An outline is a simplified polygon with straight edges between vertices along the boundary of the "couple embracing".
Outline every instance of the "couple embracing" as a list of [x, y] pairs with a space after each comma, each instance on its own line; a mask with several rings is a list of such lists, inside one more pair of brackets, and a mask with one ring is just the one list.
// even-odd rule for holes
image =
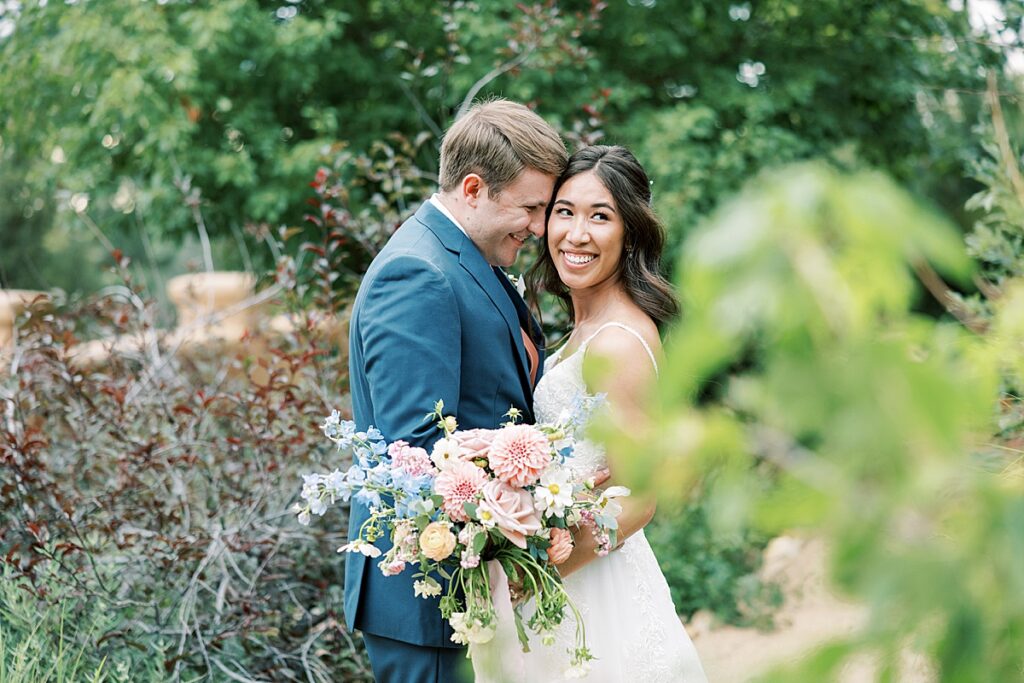
[[[613, 418], [627, 421], [657, 373], [660, 327], [678, 311], [670, 286], [658, 272], [665, 234], [650, 206], [650, 185], [645, 170], [624, 147], [587, 146], [568, 158], [563, 142], [552, 128], [528, 108], [502, 99], [474, 105], [447, 130], [440, 151], [440, 189], [400, 228], [370, 266], [360, 286], [350, 322], [350, 376], [354, 420], [361, 430], [373, 424], [388, 438], [428, 449], [441, 434], [423, 413], [440, 398], [462, 429], [495, 429], [511, 406], [520, 410], [526, 422], [553, 422], [583, 397], [605, 392]], [[575, 534], [576, 545], [559, 566], [565, 588], [583, 615], [593, 661], [587, 681], [706, 682], [699, 659], [677, 616], [665, 581], [642, 530], [654, 513], [653, 504], [628, 498], [618, 519], [620, 548], [599, 557], [590, 533]], [[376, 679], [382, 683], [446, 683], [475, 680], [464, 649], [451, 641], [452, 632], [435, 599], [414, 597], [412, 571], [385, 578], [362, 553], [347, 554], [344, 606], [349, 629], [361, 629]], [[514, 628], [500, 628], [494, 640], [472, 652], [476, 681], [560, 681], [570, 662], [564, 643], [571, 643], [577, 625], [567, 617], [553, 645], [534, 644], [530, 653], [520, 651]], [[506, 272], [531, 234], [542, 240], [541, 256], [527, 279], [566, 301], [574, 326], [565, 344], [546, 359], [542, 331]], [[569, 466], [581, 482], [606, 468], [605, 454], [597, 444], [581, 442]], [[617, 370], [599, 386], [588, 386], [582, 372], [584, 357], [601, 357]], [[370, 511], [353, 498], [349, 534], [356, 534]]]

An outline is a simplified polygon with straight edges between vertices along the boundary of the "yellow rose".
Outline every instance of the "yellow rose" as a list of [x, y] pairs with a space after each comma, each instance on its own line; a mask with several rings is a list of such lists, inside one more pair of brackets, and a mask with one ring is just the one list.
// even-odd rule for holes
[[438, 522], [432, 522], [422, 531], [419, 537], [419, 546], [425, 556], [434, 561], [440, 561], [450, 556], [455, 549], [457, 540], [446, 524]]

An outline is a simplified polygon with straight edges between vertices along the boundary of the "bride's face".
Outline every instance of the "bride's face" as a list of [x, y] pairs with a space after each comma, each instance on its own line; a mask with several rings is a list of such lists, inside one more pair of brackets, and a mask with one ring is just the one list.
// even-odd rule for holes
[[547, 244], [559, 276], [570, 290], [578, 291], [617, 281], [624, 245], [624, 224], [611, 194], [593, 170], [573, 177], [562, 185], [555, 200], [547, 228]]

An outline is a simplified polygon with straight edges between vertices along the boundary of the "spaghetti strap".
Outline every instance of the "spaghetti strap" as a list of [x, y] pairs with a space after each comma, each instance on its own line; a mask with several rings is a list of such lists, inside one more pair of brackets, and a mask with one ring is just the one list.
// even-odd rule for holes
[[654, 367], [657, 376], [659, 373], [659, 368], [654, 354], [648, 343], [638, 331], [622, 322], [612, 321], [603, 324], [581, 343], [580, 347], [585, 356], [585, 350], [591, 341], [606, 328], [614, 326], [622, 329], [630, 333], [638, 339], [646, 351]]

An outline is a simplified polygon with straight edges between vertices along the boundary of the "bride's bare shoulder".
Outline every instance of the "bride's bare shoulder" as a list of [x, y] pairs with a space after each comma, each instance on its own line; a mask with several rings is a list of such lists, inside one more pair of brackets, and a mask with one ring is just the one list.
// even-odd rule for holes
[[653, 369], [648, 350], [656, 357], [660, 355], [661, 344], [657, 326], [647, 315], [640, 315], [624, 316], [614, 324], [607, 324], [593, 337], [588, 345], [588, 355], [605, 359], [614, 364], [616, 373], [621, 372], [639, 371], [645, 374], [645, 369]]
[[620, 411], [629, 406], [641, 405], [643, 397], [651, 383], [656, 379], [660, 344], [655, 324], [644, 325], [642, 320], [622, 321], [623, 327], [617, 325], [607, 325], [596, 335], [588, 346], [584, 377], [589, 388], [595, 392], [604, 392]]
[[626, 315], [617, 316], [615, 320], [602, 326], [599, 332], [591, 340], [589, 345], [591, 350], [607, 355], [619, 352], [630, 353], [635, 351], [638, 345], [642, 345], [641, 340], [656, 353], [661, 349], [661, 341], [658, 328], [654, 321], [640, 310]]

